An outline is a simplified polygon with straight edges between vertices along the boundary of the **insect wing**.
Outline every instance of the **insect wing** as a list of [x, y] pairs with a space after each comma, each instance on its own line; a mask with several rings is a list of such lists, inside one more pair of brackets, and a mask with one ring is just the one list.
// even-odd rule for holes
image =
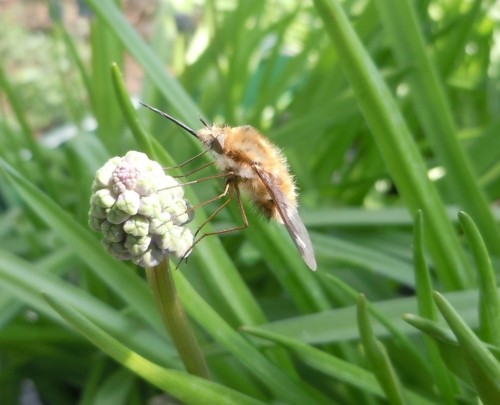
[[279, 213], [290, 236], [300, 252], [305, 262], [313, 271], [317, 269], [316, 261], [312, 244], [306, 228], [301, 219], [295, 206], [289, 200], [279, 187], [277, 179], [274, 175], [255, 166], [252, 166], [266, 187], [270, 195], [276, 204]]

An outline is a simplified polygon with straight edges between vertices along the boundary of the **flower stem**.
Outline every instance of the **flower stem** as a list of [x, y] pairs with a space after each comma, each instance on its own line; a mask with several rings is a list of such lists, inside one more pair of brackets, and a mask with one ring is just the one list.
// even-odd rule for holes
[[158, 266], [146, 269], [146, 275], [158, 309], [170, 335], [188, 372], [201, 377], [210, 379], [209, 371], [204, 356], [195, 336], [188, 319], [177, 294], [173, 278], [169, 267], [168, 258], [165, 258]]

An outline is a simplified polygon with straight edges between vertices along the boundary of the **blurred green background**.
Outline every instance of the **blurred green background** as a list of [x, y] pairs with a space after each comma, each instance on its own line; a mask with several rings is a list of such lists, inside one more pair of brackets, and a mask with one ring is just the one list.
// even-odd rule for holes
[[[43, 404], [246, 403], [448, 403], [494, 403], [500, 393], [500, 308], [496, 283], [500, 253], [499, 209], [500, 183], [500, 59], [499, 36], [500, 2], [482, 0], [314, 0], [98, 1], [3, 1], [0, 11], [0, 404]], [[181, 163], [202, 150], [201, 145], [170, 122], [139, 106], [140, 99], [199, 129], [199, 116], [218, 124], [255, 126], [283, 150], [300, 190], [300, 212], [317, 252], [318, 272], [308, 270], [283, 227], [266, 221], [247, 203], [250, 227], [243, 231], [205, 239], [174, 274], [181, 300], [192, 320], [214, 382], [205, 384], [186, 372], [158, 316], [142, 270], [108, 257], [87, 225], [90, 187], [96, 169], [111, 157], [146, 148], [130, 123], [139, 123], [148, 131], [150, 151], [166, 168]], [[185, 190], [194, 205], [221, 191], [224, 181], [207, 181]], [[241, 223], [237, 206], [223, 211], [206, 229], [222, 229]], [[197, 209], [193, 229], [217, 208], [216, 204]], [[128, 97], [119, 86], [120, 71], [136, 110], [121, 109]], [[115, 340], [98, 340], [100, 331]], [[435, 288], [446, 298], [430, 294]]]

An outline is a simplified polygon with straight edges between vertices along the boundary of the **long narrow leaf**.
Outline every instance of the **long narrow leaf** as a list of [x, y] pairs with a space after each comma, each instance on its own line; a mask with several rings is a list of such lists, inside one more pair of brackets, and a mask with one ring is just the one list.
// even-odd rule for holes
[[[427, 318], [432, 321], [436, 320], [438, 316], [438, 312], [432, 297], [432, 283], [429, 269], [426, 262], [424, 247], [424, 219], [421, 211], [418, 211], [415, 217], [414, 242], [413, 255], [414, 259], [416, 291], [418, 306], [420, 315]], [[448, 404], [454, 404], [458, 389], [457, 385], [452, 376], [447, 370], [445, 365], [441, 360], [438, 344], [426, 336], [425, 341], [428, 354], [429, 364], [432, 364], [432, 374], [435, 376], [436, 384], [443, 397], [444, 402]], [[404, 318], [408, 322], [415, 326], [415, 324]]]
[[[384, 28], [390, 33], [389, 37], [398, 61], [403, 67], [410, 66], [407, 78], [411, 87], [411, 97], [413, 106], [426, 133], [428, 139], [446, 171], [445, 181], [456, 201], [475, 218], [479, 228], [491, 252], [500, 255], [500, 229], [493, 219], [493, 216], [483, 192], [480, 188], [472, 170], [472, 166], [458, 138], [451, 110], [443, 86], [443, 81], [439, 79], [437, 71], [426, 51], [424, 41], [418, 27], [416, 16], [413, 8], [412, 1], [402, 0], [393, 3], [383, 0], [375, 1], [381, 16]], [[452, 50], [463, 49], [464, 46], [455, 45]], [[476, 2], [474, 9], [478, 10], [480, 2]], [[462, 24], [464, 28], [471, 24]]]
[[[356, 308], [352, 306], [326, 311], [321, 313], [298, 316], [292, 318], [279, 320], [259, 326], [264, 329], [273, 332], [311, 344], [320, 344], [346, 341], [358, 339], [359, 335], [358, 329], [352, 320], [356, 318]], [[379, 302], [373, 302], [371, 305], [384, 315], [401, 333], [410, 334], [415, 333], [414, 329], [400, 318], [406, 313], [417, 313], [417, 303], [414, 297], [393, 299]], [[463, 318], [473, 327], [478, 326], [478, 320], [476, 307], [478, 303], [477, 290], [470, 290], [466, 291], [449, 293], [445, 295]], [[388, 332], [386, 328], [376, 322], [373, 326], [374, 333], [379, 339], [388, 336]], [[332, 328], [328, 325], [336, 325]]]
[[407, 126], [387, 86], [360, 41], [337, 0], [315, 0], [314, 3], [339, 55], [339, 59], [349, 80], [358, 97], [358, 101], [372, 132], [381, 154], [402, 196], [412, 213], [421, 208], [429, 224], [426, 238], [441, 280], [447, 287], [456, 289], [465, 286], [470, 278], [470, 270], [465, 264], [465, 257], [451, 224], [446, 218], [444, 207], [435, 188], [428, 179], [425, 165], [414, 142]]
[[358, 303], [358, 326], [360, 330], [361, 341], [365, 350], [368, 359], [372, 367], [373, 372], [383, 389], [391, 404], [397, 404], [401, 405], [406, 403], [402, 391], [402, 387], [390, 360], [385, 348], [379, 340], [375, 338], [368, 316], [368, 312], [366, 308], [366, 299], [361, 294]]
[[[307, 345], [299, 341], [255, 327], [243, 327], [242, 330], [253, 335], [270, 340], [284, 346], [291, 351], [306, 364], [319, 371], [330, 376], [335, 380], [342, 381], [348, 384], [381, 397], [384, 397], [384, 394], [372, 373], [367, 372], [367, 371], [344, 360], [337, 358], [318, 349]], [[419, 395], [407, 390], [405, 393], [411, 400], [413, 404], [430, 404], [432, 402]]]
[[[22, 260], [6, 252], [0, 250], [0, 273], [3, 287], [7, 290], [21, 302], [34, 308], [41, 313], [51, 318], [56, 316], [39, 294], [43, 291], [66, 305], [78, 307], [81, 313], [106, 330], [116, 338], [125, 343], [149, 358], [171, 366], [180, 367], [178, 359], [174, 350], [168, 343], [168, 338], [162, 329], [161, 334], [153, 333], [137, 320], [127, 318], [123, 315], [79, 288], [61, 280], [54, 275], [40, 270], [32, 264]], [[136, 331], [131, 335], [130, 330]], [[156, 348], [162, 347], [161, 352]]]
[[305, 383], [295, 380], [263, 356], [254, 346], [235, 331], [195, 292], [189, 283], [180, 272], [175, 272], [174, 277], [182, 302], [189, 314], [212, 335], [214, 339], [229, 351], [254, 373], [256, 377], [281, 399], [293, 404], [316, 403], [329, 403], [320, 393], [313, 390]]
[[195, 126], [199, 111], [198, 107], [194, 103], [189, 97], [176, 80], [170, 75], [165, 67], [155, 55], [151, 49], [139, 35], [132, 28], [113, 1], [89, 0], [88, 3], [99, 16], [104, 20], [120, 41], [124, 44], [134, 57], [144, 68], [146, 72], [160, 90], [163, 96], [172, 103], [178, 116], [189, 125]]
[[192, 376], [182, 372], [162, 368], [137, 354], [106, 333], [95, 324], [78, 312], [75, 308], [68, 306], [48, 295], [43, 296], [53, 308], [69, 323], [94, 344], [117, 361], [159, 388], [185, 403], [192, 404], [208, 403], [225, 404], [260, 404], [261, 402], [223, 386], [198, 377]]
[[497, 289], [495, 275], [487, 249], [484, 243], [478, 228], [470, 217], [463, 212], [459, 212], [459, 219], [465, 234], [467, 236], [476, 265], [478, 278], [478, 287], [480, 295], [479, 301], [480, 331], [482, 339], [487, 342], [500, 347], [500, 300]]
[[476, 388], [483, 403], [492, 405], [497, 403], [500, 393], [500, 364], [481, 341], [460, 317], [458, 314], [443, 296], [435, 291], [434, 298], [441, 313], [454, 333], [458, 340], [467, 364], [468, 369], [475, 384]]
[[23, 199], [51, 228], [56, 230], [61, 239], [95, 272], [96, 276], [102, 279], [112, 289], [142, 318], [158, 330], [163, 330], [160, 319], [156, 310], [145, 282], [138, 277], [129, 267], [113, 258], [105, 252], [103, 248], [90, 232], [59, 207], [48, 197], [6, 163], [0, 160], [0, 164], [4, 172]]
[[0, 68], [0, 88], [5, 92], [19, 124], [26, 144], [35, 158], [34, 160], [37, 169], [41, 175], [44, 185], [47, 189], [50, 195], [54, 198], [57, 196], [56, 189], [52, 178], [50, 177], [47, 164], [47, 158], [46, 153], [37, 140], [35, 133], [29, 124], [26, 114], [14, 89], [9, 81], [1, 65]]

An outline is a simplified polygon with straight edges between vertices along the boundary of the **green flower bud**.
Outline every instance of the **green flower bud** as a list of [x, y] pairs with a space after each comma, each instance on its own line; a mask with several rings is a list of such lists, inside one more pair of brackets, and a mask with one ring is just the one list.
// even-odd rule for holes
[[146, 252], [149, 248], [152, 238], [149, 236], [145, 236], [139, 237], [131, 235], [128, 235], [124, 245], [128, 248], [127, 249], [134, 257], [142, 254]]
[[169, 252], [181, 258], [192, 246], [194, 237], [191, 231], [182, 226], [192, 220], [192, 210], [190, 205], [184, 198], [184, 191], [181, 185], [172, 177], [165, 175], [161, 166], [142, 153], [130, 151], [123, 157], [114, 157], [104, 164], [96, 173], [92, 186], [92, 194], [90, 200], [89, 227], [103, 233], [103, 245], [110, 254], [121, 260], [131, 260], [136, 264], [143, 267], [152, 267], [158, 265]]
[[114, 224], [120, 224], [126, 221], [130, 216], [127, 212], [121, 210], [115, 205], [109, 209], [106, 210], [106, 219], [110, 222]]
[[173, 222], [171, 220], [171, 216], [168, 212], [163, 212], [158, 216], [151, 220], [150, 227], [149, 229], [151, 234], [156, 235], [163, 235], [173, 226]]
[[98, 189], [92, 196], [94, 201], [93, 202], [100, 207], [105, 208], [111, 208], [114, 204], [116, 200], [116, 197], [110, 190], [106, 189]]
[[145, 236], [149, 233], [150, 223], [148, 218], [144, 216], [140, 215], [136, 215], [131, 217], [124, 223], [123, 228], [126, 233], [135, 236]]
[[155, 218], [161, 216], [162, 208], [157, 194], [153, 194], [151, 195], [140, 198], [140, 203], [138, 211], [139, 214], [146, 216], [150, 218]]
[[107, 221], [103, 221], [101, 225], [101, 229], [100, 229], [103, 233], [105, 238], [111, 242], [120, 242], [124, 240], [126, 236], [122, 226], [113, 224]]
[[[107, 219], [106, 218], [107, 214], [106, 209], [98, 205], [91, 202], [91, 205], [89, 214], [89, 218]], [[99, 231], [101, 229], [95, 229]]]
[[133, 257], [132, 256], [128, 250], [126, 248], [123, 243], [113, 242], [106, 240], [108, 239], [103, 239], [103, 244], [107, 251], [116, 258], [120, 260], [129, 260]]
[[111, 179], [112, 174], [116, 167], [119, 163], [121, 158], [116, 157], [111, 159], [102, 167], [96, 172], [96, 174], [93, 186], [97, 190], [106, 187], [110, 185]]
[[131, 260], [136, 264], [142, 267], [153, 267], [157, 265], [162, 261], [164, 256], [164, 252], [155, 246], [153, 244], [152, 247], [142, 254], [137, 256], [132, 257]]
[[137, 214], [141, 205], [141, 198], [139, 194], [134, 191], [130, 190], [125, 190], [119, 194], [115, 201], [116, 203], [116, 207], [120, 210], [127, 213], [129, 215], [133, 215]]
[[89, 218], [88, 223], [90, 227], [91, 228], [95, 231], [101, 232], [101, 224], [106, 221], [105, 220], [95, 216], [89, 215]]

